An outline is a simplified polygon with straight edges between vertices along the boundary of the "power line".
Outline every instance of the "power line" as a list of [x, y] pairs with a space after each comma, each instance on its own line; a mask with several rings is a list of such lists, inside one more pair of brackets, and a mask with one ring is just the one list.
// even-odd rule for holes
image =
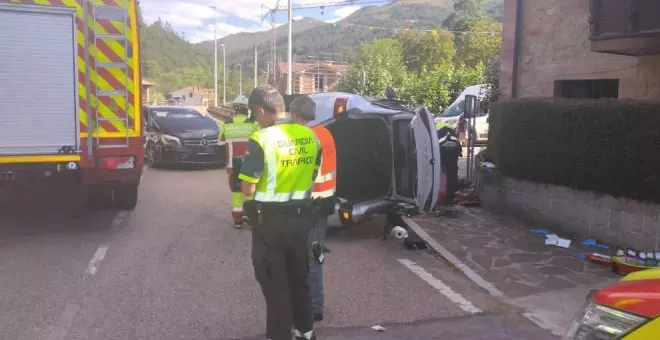
[[[350, 6], [363, 6], [368, 5], [387, 4], [391, 2], [390, 0], [344, 0], [346, 1], [332, 2], [321, 4], [307, 4], [293, 5], [292, 9], [296, 10], [305, 9], [322, 9], [322, 15], [325, 8], [339, 7]], [[275, 6], [273, 9], [262, 6], [268, 9], [268, 12], [263, 16], [265, 17], [269, 14], [280, 11], [288, 10], [288, 6], [284, 7]]]

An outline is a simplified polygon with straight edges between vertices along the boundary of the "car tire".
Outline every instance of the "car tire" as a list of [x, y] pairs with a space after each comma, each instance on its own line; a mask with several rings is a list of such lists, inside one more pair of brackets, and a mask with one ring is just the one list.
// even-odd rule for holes
[[138, 198], [138, 184], [119, 184], [114, 189], [114, 204], [117, 209], [124, 210], [131, 210], [135, 208], [137, 204]]
[[95, 210], [108, 209], [112, 207], [112, 191], [109, 187], [101, 185], [96, 184], [92, 184], [87, 187], [87, 203], [90, 208]]

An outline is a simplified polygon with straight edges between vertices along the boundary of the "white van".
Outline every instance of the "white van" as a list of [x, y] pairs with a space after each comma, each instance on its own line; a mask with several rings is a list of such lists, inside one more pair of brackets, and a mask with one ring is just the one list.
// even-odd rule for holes
[[[464, 99], [466, 95], [473, 95], [478, 97], [478, 103], [481, 103], [485, 97], [486, 91], [488, 85], [481, 84], [468, 87], [464, 89], [457, 99], [441, 114], [434, 119], [435, 123], [448, 123], [456, 126], [463, 117], [464, 111]], [[485, 143], [488, 139], [488, 112], [480, 105], [478, 105], [476, 123], [476, 143]]]

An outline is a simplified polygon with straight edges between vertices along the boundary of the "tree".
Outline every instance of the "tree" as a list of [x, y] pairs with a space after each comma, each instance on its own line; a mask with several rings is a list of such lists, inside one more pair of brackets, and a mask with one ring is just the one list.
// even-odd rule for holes
[[[400, 43], [394, 39], [389, 38], [377, 40], [372, 43], [362, 45], [360, 49], [354, 56], [346, 76], [340, 83], [342, 88], [355, 92], [371, 96], [383, 96], [386, 88], [391, 87], [395, 89], [400, 89], [406, 76], [406, 71], [403, 60], [403, 55]], [[366, 82], [362, 85], [363, 75], [363, 71]]]
[[[445, 27], [456, 32], [468, 32], [472, 30], [477, 23], [485, 19], [487, 14], [484, 8], [486, 0], [455, 0], [454, 5], [454, 12], [447, 17], [444, 22]], [[455, 45], [457, 49], [461, 49], [465, 43], [467, 36], [468, 35], [459, 33], [455, 35]]]
[[499, 56], [487, 64], [484, 74], [485, 78], [485, 83], [489, 85], [489, 88], [486, 94], [486, 100], [489, 102], [496, 102], [499, 98], [499, 83], [500, 65], [501, 65]]
[[482, 20], [475, 23], [471, 29], [471, 33], [464, 33], [461, 41], [461, 45], [456, 54], [456, 60], [470, 67], [475, 67], [480, 63], [487, 63], [495, 59], [499, 56], [501, 49], [501, 38], [502, 24], [492, 20]]
[[403, 61], [406, 67], [409, 71], [414, 72], [418, 75], [422, 75], [422, 70], [425, 66], [427, 70], [433, 69], [434, 65], [438, 64], [453, 58], [456, 52], [454, 46], [452, 36], [447, 32], [439, 32], [435, 31], [429, 32], [422, 32], [415, 30], [404, 30], [395, 37], [402, 47]]

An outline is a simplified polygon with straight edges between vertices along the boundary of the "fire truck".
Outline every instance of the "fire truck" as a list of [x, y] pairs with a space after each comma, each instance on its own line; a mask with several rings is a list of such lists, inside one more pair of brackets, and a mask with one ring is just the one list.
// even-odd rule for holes
[[0, 189], [68, 182], [85, 185], [89, 202], [95, 207], [104, 208], [132, 209], [136, 204], [143, 163], [143, 138], [141, 130], [141, 86], [138, 11], [136, 0], [0, 0], [0, 185]]
[[588, 297], [586, 303], [577, 314], [563, 339], [570, 340], [610, 339], [635, 340], [647, 340], [660, 339], [660, 268], [644, 270], [626, 275], [620, 282], [591, 293]]

